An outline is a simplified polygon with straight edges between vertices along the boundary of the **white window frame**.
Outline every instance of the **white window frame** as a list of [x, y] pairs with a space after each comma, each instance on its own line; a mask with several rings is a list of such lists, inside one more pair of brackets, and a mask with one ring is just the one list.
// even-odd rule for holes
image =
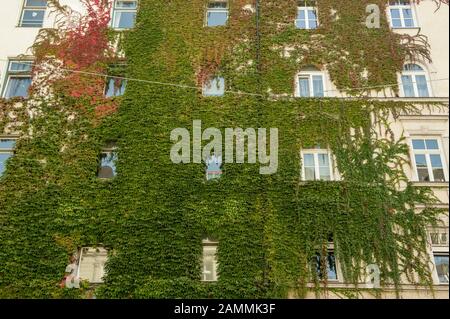
[[[414, 173], [414, 181], [427, 183], [430, 182], [435, 182], [432, 168], [431, 164], [430, 155], [440, 155], [444, 173], [445, 182], [448, 182], [449, 179], [448, 174], [446, 159], [444, 155], [443, 147], [442, 142], [442, 138], [438, 136], [411, 136], [410, 140], [411, 162], [413, 163]], [[430, 177], [430, 181], [420, 181], [416, 162], [415, 155], [425, 155], [427, 165], [428, 173]], [[439, 150], [430, 150], [426, 149], [422, 150], [418, 150], [414, 149], [413, 144], [413, 140], [436, 140], [438, 144]]]
[[[423, 69], [420, 71], [403, 70], [398, 77], [398, 81], [400, 84], [400, 92], [402, 97], [411, 98], [423, 98], [419, 96], [419, 92], [417, 84], [416, 76], [421, 75], [425, 76], [427, 87], [429, 97], [423, 97], [424, 98], [429, 98], [433, 97], [432, 86], [431, 88], [431, 83], [428, 72], [424, 66], [417, 63], [407, 63], [404, 65], [409, 64], [414, 64]], [[406, 97], [404, 90], [403, 82], [402, 80], [402, 76], [411, 76], [413, 85], [414, 95], [413, 97]]]
[[[305, 15], [305, 28], [301, 28], [297, 27], [297, 21], [300, 20], [296, 18], [294, 22], [294, 24], [297, 29], [304, 30], [313, 30], [318, 28], [319, 26], [318, 11], [317, 6], [301, 6], [297, 5], [297, 18], [298, 16], [299, 11], [304, 11]], [[309, 24], [308, 11], [308, 10], [312, 10], [315, 11], [316, 17], [316, 26], [315, 28], [311, 28]]]
[[[314, 71], [310, 70], [312, 71], [301, 71], [296, 75], [295, 82], [295, 95], [296, 97], [307, 98], [323, 98], [327, 96], [326, 81], [326, 75], [324, 71]], [[314, 76], [318, 76], [319, 74], [322, 78], [323, 93], [323, 97], [318, 97], [314, 96], [313, 77]], [[300, 96], [300, 78], [308, 78], [309, 84], [309, 92], [310, 96], [306, 97]]]
[[[229, 8], [230, 4], [229, 5], [229, 0], [208, 0], [206, 6], [205, 17], [204, 26], [210, 28], [218, 27], [222, 27], [228, 25], [228, 21], [230, 17], [230, 12]], [[226, 25], [210, 26], [208, 24], [208, 13], [210, 13], [211, 12], [219, 12], [219, 13], [223, 12], [227, 14], [227, 20], [225, 24]], [[209, 4], [213, 2], [225, 2], [227, 3], [227, 7], [225, 8], [209, 8]]]
[[[435, 284], [440, 285], [448, 286], [449, 285], [448, 281], [447, 283], [440, 282], [435, 261], [435, 256], [449, 256], [449, 245], [448, 247], [449, 239], [449, 229], [447, 224], [443, 223], [435, 227], [430, 227], [428, 230], [428, 238], [431, 251], [430, 250], [431, 255], [432, 273], [433, 280]], [[447, 237], [447, 243], [443, 244], [433, 244], [431, 237], [431, 233], [435, 232], [437, 231], [441, 233], [445, 232]]]
[[[20, 18], [18, 26], [20, 27], [27, 28], [42, 28], [44, 25], [45, 19], [45, 15], [47, 8], [48, 4], [47, 2], [45, 8], [40, 6], [27, 6], [27, 0], [23, 0], [22, 10], [21, 11]], [[26, 10], [39, 11], [43, 11], [44, 13], [42, 24], [39, 26], [25, 26], [23, 25], [23, 21], [24, 15]]]
[[[201, 281], [204, 282], [217, 282], [219, 276], [218, 275], [218, 256], [217, 258], [218, 244], [220, 244], [216, 241], [211, 240], [207, 238], [207, 239], [202, 240], [202, 262]], [[206, 268], [205, 267], [205, 251], [206, 249], [210, 249], [210, 250], [214, 251], [214, 267], [212, 275], [213, 279], [209, 280], [205, 279], [205, 276], [204, 276]]]
[[103, 247], [82, 247], [80, 250], [79, 257], [77, 261], [77, 268], [76, 277], [80, 279], [81, 280], [88, 280], [89, 283], [94, 284], [100, 284], [104, 282], [103, 277], [102, 275], [101, 280], [91, 280], [90, 278], [80, 277], [80, 275], [82, 268], [82, 264], [81, 264], [83, 256], [84, 250], [89, 250], [87, 251], [94, 254], [93, 250], [96, 250], [94, 251], [100, 255], [97, 257], [101, 257], [106, 255], [104, 262], [100, 264], [100, 268], [103, 274], [104, 272], [104, 268], [108, 258], [108, 250]]
[[[112, 7], [111, 23], [111, 27], [115, 30], [121, 31], [125, 30], [129, 30], [133, 28], [125, 28], [115, 27], [116, 13], [119, 12], [134, 12], [137, 16], [137, 12], [139, 7], [139, 0], [114, 0]], [[131, 9], [127, 8], [123, 8], [117, 7], [117, 2], [119, 2], [120, 1], [126, 1], [135, 2], [136, 4], [136, 8]]]
[[[418, 26], [415, 8], [413, 4], [410, 0], [408, 5], [397, 4], [395, 5], [390, 5], [390, 1], [388, 4], [388, 9], [389, 23], [392, 29], [403, 29], [418, 28]], [[391, 13], [391, 9], [395, 9], [399, 10], [400, 16], [401, 27], [394, 27], [393, 24], [393, 19]], [[405, 26], [405, 19], [403, 13], [403, 9], [410, 9], [412, 14], [413, 26]]]
[[[0, 148], [0, 154], [10, 154], [12, 158], [13, 155], [14, 157], [15, 149], [15, 144], [13, 148]], [[0, 140], [10, 140], [15, 141], [16, 144], [19, 136], [4, 135], [0, 135]], [[2, 175], [2, 173], [0, 173], [0, 178], [4, 173], [4, 171]]]
[[[329, 168], [330, 172], [330, 180], [328, 181], [332, 181], [336, 179], [335, 178], [333, 170], [333, 163], [332, 161], [333, 157], [329, 148], [316, 148], [314, 149], [302, 149], [301, 152], [302, 169], [301, 170], [301, 180], [306, 182], [307, 181], [317, 181], [321, 180], [320, 177], [320, 166], [317, 164], [319, 163], [318, 156], [320, 154], [324, 154], [328, 155]], [[312, 154], [314, 157], [314, 161], [315, 177], [317, 177], [313, 180], [306, 180], [305, 176], [305, 172], [304, 157], [307, 154]]]
[[1, 96], [6, 99], [7, 99], [6, 94], [9, 87], [9, 83], [11, 78], [28, 78], [32, 79], [31, 69], [30, 71], [23, 71], [11, 70], [12, 63], [28, 63], [32, 65], [33, 61], [29, 60], [27, 60], [9, 59], [7, 63], [7, 72], [5, 76], [5, 84], [2, 91], [2, 95]]

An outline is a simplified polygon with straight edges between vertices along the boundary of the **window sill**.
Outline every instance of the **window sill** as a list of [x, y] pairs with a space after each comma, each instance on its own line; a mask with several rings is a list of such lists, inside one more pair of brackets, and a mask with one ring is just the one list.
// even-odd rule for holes
[[418, 27], [391, 27], [392, 30], [410, 30], [418, 31], [422, 28]]
[[414, 186], [421, 187], [434, 187], [443, 188], [447, 188], [449, 187], [449, 183], [448, 181], [444, 182], [428, 182], [416, 181], [412, 181], [412, 183]]

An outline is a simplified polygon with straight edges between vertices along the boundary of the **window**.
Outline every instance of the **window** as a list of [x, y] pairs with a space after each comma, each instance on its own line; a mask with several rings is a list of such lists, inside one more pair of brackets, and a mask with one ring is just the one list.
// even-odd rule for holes
[[404, 97], [429, 97], [430, 95], [428, 87], [428, 82], [427, 75], [423, 68], [416, 64], [405, 64], [401, 77], [402, 88]]
[[202, 265], [203, 263], [202, 272], [202, 281], [217, 281], [218, 277], [217, 272], [217, 249], [218, 243], [214, 241], [208, 240], [210, 239], [206, 239], [202, 241], [203, 245], [203, 256]]
[[44, 18], [47, 5], [47, 0], [25, 0], [22, 12], [20, 24], [21, 27], [42, 27], [43, 25]]
[[221, 167], [222, 163], [222, 158], [223, 157], [214, 155], [209, 158], [205, 160], [207, 165], [206, 170], [206, 179], [209, 180], [217, 179], [221, 177], [222, 173]]
[[391, 0], [389, 3], [389, 10], [391, 22], [391, 26], [394, 28], [408, 28], [415, 27], [414, 15], [413, 10], [411, 4], [409, 0]]
[[413, 154], [416, 172], [417, 180], [423, 182], [443, 182], [447, 180], [446, 171], [443, 164], [443, 158], [439, 141], [438, 139], [412, 138], [412, 144]]
[[448, 247], [449, 243], [448, 238], [449, 233], [448, 228], [444, 227], [439, 227], [441, 228], [435, 228], [430, 230], [429, 233], [430, 237], [430, 241], [433, 247]]
[[298, 76], [297, 96], [302, 97], [324, 97], [324, 73], [313, 67], [308, 67], [300, 72]]
[[298, 29], [316, 29], [318, 25], [317, 12], [316, 5], [316, 1], [312, 0], [299, 0], [298, 3], [297, 20], [296, 18], [295, 24]]
[[434, 254], [434, 261], [436, 269], [436, 271], [439, 281], [439, 283], [444, 284], [448, 284], [449, 282], [449, 257], [448, 252], [446, 255], [442, 254]]
[[304, 181], [325, 180], [331, 180], [332, 178], [331, 160], [329, 150], [325, 149], [316, 148], [311, 150], [303, 150], [301, 154], [302, 160], [302, 178]]
[[203, 86], [203, 91], [202, 89], [203, 96], [223, 96], [225, 92], [225, 79], [222, 77], [217, 77], [205, 82]]
[[114, 0], [113, 17], [113, 28], [118, 29], [130, 29], [134, 27], [135, 23], [138, 4], [138, 0], [132, 0], [126, 1]]
[[15, 147], [16, 139], [12, 138], [2, 137], [0, 137], [0, 176], [2, 176], [6, 169], [6, 163], [9, 158], [13, 156]]
[[7, 77], [4, 95], [5, 98], [21, 97], [26, 98], [28, 97], [28, 91], [32, 81], [31, 77], [32, 61], [9, 61]]
[[101, 248], [83, 247], [81, 249], [79, 261], [78, 266], [78, 271], [77, 276], [82, 280], [86, 280], [92, 283], [102, 283], [104, 274], [104, 266], [107, 260], [107, 256], [108, 252], [105, 248]]
[[220, 0], [210, 0], [207, 5], [206, 18], [206, 25], [209, 27], [221, 26], [225, 26], [227, 23], [229, 11], [228, 6], [228, 1]]
[[435, 279], [437, 283], [442, 284], [448, 284], [449, 282], [449, 241], [448, 239], [449, 231], [448, 227], [438, 227], [429, 229], [429, 233], [430, 241], [433, 253], [433, 260], [435, 268]]
[[104, 179], [110, 179], [116, 176], [116, 162], [118, 158], [117, 155], [117, 150], [115, 142], [110, 142], [107, 147], [103, 148], [100, 157], [100, 166], [98, 172], [98, 177]]
[[112, 77], [108, 77], [107, 79], [107, 83], [105, 92], [105, 96], [108, 97], [122, 96], [124, 94], [127, 82], [125, 79]]
[[[318, 252], [315, 255], [312, 260], [312, 269], [317, 275], [320, 280], [325, 280], [325, 279], [333, 281], [337, 281], [338, 279], [337, 265], [335, 256], [334, 251], [334, 244], [331, 242], [329, 242], [326, 256], [324, 256]], [[326, 275], [325, 272], [325, 267], [326, 269]]]

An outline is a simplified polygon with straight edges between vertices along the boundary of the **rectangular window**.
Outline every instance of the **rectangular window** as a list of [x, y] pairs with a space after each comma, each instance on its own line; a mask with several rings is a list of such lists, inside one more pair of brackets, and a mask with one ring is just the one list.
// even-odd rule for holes
[[434, 254], [434, 262], [436, 269], [436, 271], [438, 278], [440, 284], [448, 284], [449, 282], [449, 254], [447, 253], [446, 255], [442, 254]]
[[298, 3], [297, 14], [297, 18], [295, 24], [298, 29], [316, 29], [318, 24], [317, 13], [316, 2], [312, 0], [299, 0]]
[[6, 84], [3, 96], [6, 98], [20, 97], [27, 98], [28, 96], [28, 91], [32, 81], [31, 75], [32, 63], [31, 61], [9, 61], [7, 74], [6, 79]]
[[113, 23], [113, 28], [118, 29], [130, 29], [134, 27], [135, 23], [138, 5], [138, 0], [126, 0], [128, 1], [114, 0], [113, 17], [112, 19]]
[[447, 179], [447, 173], [443, 164], [442, 158], [443, 158], [441, 149], [439, 143], [438, 139], [418, 139], [414, 138], [412, 141], [412, 145], [416, 174], [418, 181], [427, 182], [445, 182]]
[[115, 142], [110, 142], [107, 147], [103, 148], [100, 157], [100, 166], [98, 172], [98, 177], [104, 179], [113, 179], [116, 175], [116, 163], [118, 158], [117, 153], [117, 148]]
[[322, 74], [311, 74], [301, 73], [298, 78], [299, 92], [299, 97], [324, 97], [324, 78]]
[[203, 247], [202, 270], [202, 281], [217, 281], [218, 277], [217, 270], [218, 265], [217, 260], [217, 251], [218, 243], [207, 239], [202, 241]]
[[[313, 269], [316, 273], [318, 278], [321, 280], [325, 280], [325, 279], [337, 282], [338, 278], [335, 255], [333, 250], [329, 249], [326, 256], [322, 256], [318, 252], [313, 258], [312, 265], [313, 263]], [[326, 268], [326, 274], [324, 273]], [[325, 260], [321, 259], [324, 258]]]
[[120, 78], [108, 77], [107, 79], [107, 83], [105, 92], [105, 96], [107, 97], [111, 97], [122, 96], [125, 92], [125, 90], [127, 82], [125, 79]]
[[448, 237], [449, 233], [448, 229], [449, 228], [442, 227], [438, 228], [430, 229], [429, 232], [431, 245], [434, 247], [447, 247], [447, 249], [449, 244]]
[[47, 4], [47, 0], [25, 0], [24, 5], [22, 11], [20, 25], [22, 27], [42, 27], [45, 15]]
[[216, 156], [214, 155], [209, 158], [206, 161], [207, 166], [206, 167], [206, 176], [207, 180], [219, 179], [221, 177], [222, 173], [221, 164], [222, 166], [222, 160], [221, 156]]
[[90, 283], [102, 283], [104, 275], [104, 268], [107, 258], [108, 253], [106, 249], [102, 248], [83, 247], [81, 250], [80, 255], [78, 266], [78, 271], [77, 276], [82, 280], [86, 280]]
[[211, 27], [220, 26], [224, 26], [227, 24], [229, 12], [228, 1], [220, 0], [210, 0], [208, 3], [206, 13], [206, 26]]
[[441, 225], [435, 226], [433, 228], [429, 228], [428, 232], [429, 236], [429, 241], [431, 245], [433, 256], [434, 270], [435, 282], [439, 284], [449, 284], [449, 232], [448, 223], [442, 221]]
[[391, 22], [391, 26], [394, 28], [410, 28], [415, 27], [414, 15], [413, 10], [411, 4], [409, 0], [391, 0], [389, 3], [389, 10]]
[[4, 173], [6, 169], [6, 163], [8, 159], [14, 155], [14, 150], [16, 142], [16, 139], [12, 138], [4, 137], [0, 137], [0, 175], [1, 177]]
[[331, 159], [328, 150], [324, 149], [314, 149], [312, 150], [306, 150], [302, 151], [302, 162], [303, 160], [302, 178], [304, 181], [325, 180], [331, 180], [332, 178]]
[[223, 96], [225, 93], [225, 79], [222, 77], [217, 77], [210, 80], [203, 84], [203, 88], [202, 90], [203, 96]]

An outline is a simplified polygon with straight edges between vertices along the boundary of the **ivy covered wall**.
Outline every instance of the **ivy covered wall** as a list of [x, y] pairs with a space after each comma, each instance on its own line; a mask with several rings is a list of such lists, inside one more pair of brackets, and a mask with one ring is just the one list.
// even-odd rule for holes
[[[402, 274], [423, 286], [432, 286], [426, 251], [426, 226], [435, 222], [439, 210], [432, 207], [437, 202], [428, 188], [414, 188], [402, 171], [409, 150], [401, 137], [389, 135], [389, 121], [401, 112], [419, 112], [410, 103], [361, 99], [275, 99], [267, 93], [292, 93], [294, 75], [303, 67], [312, 64], [327, 70], [338, 89], [349, 89], [395, 82], [405, 60], [413, 57], [429, 58], [428, 46], [418, 38], [406, 40], [391, 32], [383, 16], [380, 29], [367, 29], [362, 24], [366, 17], [365, 6], [374, 2], [384, 8], [384, 1], [318, 0], [320, 29], [307, 31], [295, 29], [296, 0], [259, 1], [258, 10], [243, 9], [244, 5], [256, 3], [246, 0], [230, 0], [230, 19], [227, 27], [204, 28], [205, 0], [141, 0], [135, 29], [125, 32], [120, 46], [127, 56], [125, 76], [146, 81], [128, 81], [125, 95], [104, 104], [95, 88], [100, 85], [98, 77], [88, 73], [80, 75], [79, 94], [68, 93], [63, 86], [53, 87], [55, 94], [50, 98], [35, 97], [38, 103], [23, 102], [23, 108], [13, 108], [17, 101], [1, 101], [0, 129], [4, 129], [12, 109], [20, 120], [22, 137], [18, 142], [15, 155], [8, 163], [7, 172], [0, 180], [0, 297], [80, 298], [89, 295], [89, 286], [78, 289], [61, 288], [59, 284], [72, 254], [79, 247], [101, 245], [111, 249], [105, 282], [94, 291], [98, 298], [245, 298], [286, 297], [291, 290], [304, 297], [308, 282], [322, 283], [310, 266], [310, 260], [318, 252], [325, 255], [328, 238], [332, 236], [346, 282], [357, 285], [367, 264], [376, 263], [381, 268], [382, 283], [399, 287]], [[205, 164], [173, 164], [170, 159], [170, 132], [178, 126], [192, 131], [192, 120], [201, 120], [203, 128], [279, 128], [279, 163], [276, 175], [259, 175], [259, 164], [225, 164], [219, 181], [205, 181]], [[342, 180], [330, 182], [303, 182], [300, 178], [300, 149], [318, 145], [331, 147]], [[215, 283], [200, 282], [202, 239], [208, 237], [218, 240], [219, 280]], [[217, 73], [226, 79], [227, 90], [254, 93], [259, 95], [226, 93], [224, 97], [203, 97], [200, 90], [149, 83], [153, 81], [196, 86]], [[118, 142], [117, 176], [111, 181], [99, 180], [96, 175], [101, 147], [111, 140]], [[115, 59], [98, 54], [96, 59], [79, 62], [80, 70], [99, 72]], [[37, 56], [46, 56], [45, 48], [64, 42], [55, 38], [37, 43]], [[292, 48], [290, 57], [282, 57], [283, 46]], [[38, 112], [32, 118], [28, 117], [27, 108]], [[336, 21], [329, 13], [332, 8], [340, 18]], [[365, 90], [351, 90], [351, 94], [360, 96]], [[378, 131], [378, 124], [383, 124], [387, 131]], [[415, 208], [420, 205], [426, 206], [419, 214]]]

